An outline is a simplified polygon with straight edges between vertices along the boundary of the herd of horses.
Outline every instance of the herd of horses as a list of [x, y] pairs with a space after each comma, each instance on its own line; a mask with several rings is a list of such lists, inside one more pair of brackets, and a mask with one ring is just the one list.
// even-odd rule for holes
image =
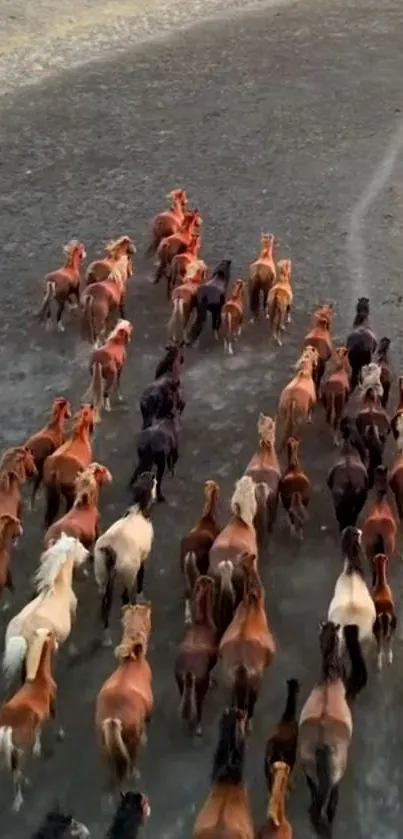
[[[378, 669], [392, 662], [396, 615], [393, 596], [387, 577], [388, 564], [395, 554], [399, 522], [403, 517], [403, 377], [399, 381], [399, 402], [394, 413], [387, 413], [393, 377], [389, 361], [389, 338], [377, 339], [371, 326], [369, 299], [360, 297], [346, 346], [335, 346], [332, 335], [333, 305], [324, 304], [315, 310], [291, 378], [279, 396], [276, 417], [258, 416], [256, 451], [235, 484], [229, 521], [220, 523], [216, 507], [221, 489], [214, 479], [206, 481], [200, 518], [177, 546], [184, 591], [184, 637], [177, 654], [175, 672], [182, 718], [191, 732], [201, 737], [205, 702], [218, 670], [227, 690], [228, 706], [221, 716], [208, 796], [198, 813], [193, 830], [194, 839], [252, 839], [256, 834], [244, 779], [246, 745], [261, 687], [276, 654], [277, 642], [272, 633], [258, 562], [272, 537], [280, 502], [284, 509], [292, 538], [303, 540], [311, 499], [311, 482], [299, 459], [305, 428], [322, 408], [336, 456], [326, 479], [340, 533], [343, 564], [326, 617], [319, 630], [320, 672], [304, 705], [298, 713], [299, 682], [288, 678], [284, 711], [267, 740], [264, 767], [270, 801], [260, 839], [291, 839], [294, 831], [285, 811], [291, 776], [298, 757], [309, 787], [311, 824], [318, 836], [331, 836], [352, 736], [355, 698], [367, 686], [370, 655], [374, 647]], [[153, 504], [164, 500], [163, 483], [166, 469], [173, 475], [179, 456], [180, 432], [186, 409], [182, 381], [187, 345], [196, 343], [210, 313], [214, 338], [222, 336], [229, 355], [242, 330], [246, 290], [252, 320], [264, 313], [274, 340], [280, 346], [291, 318], [293, 298], [291, 260], [274, 260], [274, 236], [263, 234], [258, 259], [250, 265], [245, 280], [236, 280], [230, 293], [231, 260], [223, 260], [211, 273], [199, 255], [202, 219], [198, 210], [189, 210], [183, 189], [170, 192], [170, 207], [153, 220], [148, 255], [157, 254], [156, 284], [165, 277], [172, 307], [169, 344], [139, 402], [142, 424], [137, 443], [137, 464], [130, 480], [131, 507], [101, 533], [99, 503], [103, 488], [113, 480], [109, 468], [93, 460], [93, 432], [118, 390], [133, 326], [125, 317], [127, 285], [134, 272], [135, 245], [127, 235], [107, 245], [104, 258], [91, 263], [83, 277], [84, 244], [75, 241], [66, 248], [66, 265], [47, 276], [40, 317], [50, 321], [54, 305], [60, 330], [66, 308], [79, 308], [85, 329], [94, 345], [89, 364], [90, 382], [85, 401], [74, 415], [65, 397], [55, 398], [47, 425], [5, 453], [0, 461], [0, 596], [8, 609], [13, 597], [12, 552], [23, 531], [23, 484], [30, 485], [28, 503], [33, 510], [41, 486], [45, 497], [43, 542], [30, 601], [9, 621], [5, 634], [3, 672], [9, 694], [0, 709], [0, 762], [13, 778], [13, 809], [18, 811], [24, 803], [24, 769], [28, 755], [41, 756], [43, 726], [52, 722], [56, 740], [65, 736], [57, 714], [57, 685], [54, 678], [54, 657], [77, 652], [72, 636], [78, 604], [74, 589], [74, 572], [90, 577], [99, 597], [99, 623], [104, 646], [111, 647], [110, 618], [116, 587], [121, 597], [121, 640], [115, 650], [116, 665], [96, 696], [95, 728], [108, 775], [108, 792], [121, 795], [108, 836], [112, 839], [132, 839], [151, 811], [146, 795], [125, 790], [138, 775], [138, 759], [154, 711], [153, 676], [148, 657], [153, 608], [143, 595], [145, 568], [154, 543]], [[56, 810], [49, 814], [35, 837], [88, 837], [87, 826]], [[382, 461], [390, 432], [396, 442], [397, 456], [389, 469]]]

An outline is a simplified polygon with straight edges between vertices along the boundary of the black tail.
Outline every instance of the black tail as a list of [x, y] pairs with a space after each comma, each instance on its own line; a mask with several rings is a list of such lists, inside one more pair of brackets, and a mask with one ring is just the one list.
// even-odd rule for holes
[[340, 533], [347, 527], [352, 526], [356, 526], [358, 517], [363, 508], [367, 498], [367, 490], [354, 491], [353, 487], [346, 486], [343, 491], [343, 494], [335, 493], [333, 495], [336, 517], [339, 525]]
[[251, 286], [249, 294], [249, 300], [250, 310], [253, 317], [257, 317], [259, 313], [260, 301], [260, 289], [258, 283], [254, 282]]
[[196, 695], [195, 687], [196, 679], [195, 674], [187, 672], [185, 676], [184, 681], [184, 686], [180, 708], [182, 719], [186, 721], [190, 724], [193, 724], [196, 720], [197, 716]]
[[207, 301], [203, 298], [196, 300], [197, 312], [196, 320], [190, 330], [189, 339], [190, 343], [194, 343], [199, 337], [201, 333], [206, 322], [208, 312]]
[[232, 701], [232, 705], [242, 711], [247, 711], [249, 703], [249, 688], [248, 673], [246, 667], [242, 664], [237, 667], [236, 677], [233, 689]]
[[297, 702], [300, 686], [298, 680], [293, 678], [287, 680], [287, 696], [285, 709], [281, 719], [285, 722], [288, 721], [296, 719]]
[[46, 530], [51, 526], [58, 516], [61, 498], [59, 489], [55, 479], [53, 483], [46, 486], [46, 505], [44, 526]]
[[153, 471], [154, 461], [154, 457], [151, 446], [147, 444], [143, 447], [138, 445], [137, 451], [138, 459], [138, 463], [133, 473], [129, 483], [129, 490], [131, 488], [137, 479], [141, 474], [145, 472], [149, 472]]
[[385, 497], [387, 493], [388, 489], [388, 471], [386, 466], [380, 465], [375, 469], [374, 480], [374, 488], [376, 492], [377, 497], [379, 500]]
[[109, 617], [112, 604], [116, 574], [116, 563], [117, 555], [115, 550], [110, 546], [106, 546], [99, 549], [103, 552], [105, 560], [106, 582], [105, 588], [101, 604], [101, 618], [105, 629], [108, 629], [109, 623]]
[[347, 652], [350, 660], [351, 668], [350, 672], [345, 681], [347, 700], [353, 701], [356, 697], [366, 685], [368, 680], [368, 676], [366, 664], [363, 655], [361, 645], [359, 641], [359, 630], [357, 624], [351, 624], [344, 627], [344, 635]]
[[312, 823], [315, 829], [320, 836], [325, 836], [330, 834], [329, 825], [326, 811], [333, 785], [331, 771], [331, 748], [327, 745], [322, 745], [316, 749], [316, 771], [318, 782], [314, 792], [312, 788], [312, 799], [310, 809], [310, 815]]

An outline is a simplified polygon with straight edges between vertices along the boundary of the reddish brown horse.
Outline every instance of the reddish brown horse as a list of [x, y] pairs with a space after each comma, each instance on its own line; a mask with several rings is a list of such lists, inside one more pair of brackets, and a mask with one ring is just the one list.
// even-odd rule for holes
[[277, 511], [279, 494], [279, 483], [281, 475], [275, 444], [276, 424], [275, 419], [260, 413], [257, 425], [259, 441], [259, 448], [250, 461], [245, 471], [254, 481], [257, 506], [257, 511], [255, 519], [255, 527], [259, 537], [260, 545], [264, 540], [267, 533], [271, 533], [274, 525]]
[[304, 536], [304, 529], [306, 521], [308, 517], [308, 508], [311, 496], [311, 482], [301, 468], [299, 458], [299, 441], [294, 438], [290, 438], [287, 442], [287, 456], [288, 460], [287, 465], [280, 482], [280, 496], [289, 521], [291, 533], [302, 540]]
[[170, 274], [172, 260], [178, 254], [187, 250], [194, 236], [199, 233], [199, 230], [202, 224], [202, 218], [197, 209], [193, 211], [185, 211], [185, 217], [182, 226], [178, 232], [163, 239], [158, 246], [157, 252], [158, 264], [155, 276], [154, 283], [157, 284], [164, 275], [166, 276]]
[[392, 508], [387, 498], [388, 484], [388, 475], [386, 466], [380, 466], [375, 470], [374, 496], [366, 511], [362, 525], [363, 537], [363, 544], [374, 574], [374, 559], [377, 554], [386, 554], [390, 560], [395, 553], [398, 528]]
[[111, 483], [112, 475], [106, 467], [94, 462], [77, 475], [75, 483], [76, 493], [73, 506], [65, 515], [53, 523], [47, 531], [44, 538], [44, 550], [51, 546], [64, 534], [78, 538], [87, 549], [91, 550], [96, 540], [100, 534], [99, 525], [100, 514], [98, 508], [99, 493], [101, 488]]
[[125, 312], [124, 307], [127, 290], [127, 284], [133, 273], [130, 248], [135, 248], [130, 239], [126, 246], [126, 250], [121, 255], [108, 275], [107, 279], [91, 283], [85, 290], [81, 298], [81, 305], [84, 331], [95, 345], [105, 337], [106, 331], [112, 319], [118, 313], [121, 318], [125, 319]]
[[319, 396], [320, 384], [325, 370], [325, 366], [332, 356], [333, 348], [333, 343], [331, 335], [331, 331], [333, 315], [333, 307], [330, 303], [321, 307], [314, 312], [313, 319], [313, 326], [304, 337], [303, 347], [312, 346], [318, 351], [318, 359], [314, 373], [314, 378], [317, 390], [317, 396]]
[[180, 230], [184, 220], [184, 216], [188, 201], [186, 193], [184, 189], [174, 189], [166, 196], [171, 202], [169, 209], [158, 214], [152, 221], [151, 240], [150, 244], [146, 252], [146, 256], [150, 257], [154, 254], [162, 240], [174, 234]]
[[0, 516], [0, 597], [6, 587], [10, 593], [14, 593], [14, 588], [11, 567], [11, 548], [17, 541], [23, 533], [23, 529], [20, 520], [16, 517], [6, 513]]
[[189, 319], [192, 312], [194, 300], [195, 296], [200, 285], [206, 280], [207, 274], [207, 267], [205, 263], [201, 261], [197, 261], [190, 266], [182, 284], [174, 288], [171, 296], [172, 304], [172, 313], [168, 325], [168, 330], [170, 339], [179, 341], [188, 339], [187, 331]]
[[209, 563], [209, 552], [220, 531], [220, 527], [217, 521], [216, 509], [219, 496], [219, 487], [214, 481], [206, 480], [204, 487], [204, 505], [201, 517], [186, 536], [182, 538], [180, 545], [180, 565], [185, 583], [185, 623], [191, 623], [191, 613], [190, 602], [198, 576], [207, 574]]
[[242, 330], [244, 315], [244, 304], [245, 284], [243, 280], [239, 279], [235, 284], [232, 293], [225, 303], [221, 311], [221, 328], [223, 333], [224, 345], [224, 351], [233, 356], [233, 343], [236, 338], [240, 337]]
[[95, 409], [95, 421], [100, 422], [102, 410], [111, 411], [110, 396], [111, 392], [115, 389], [119, 401], [123, 400], [120, 393], [120, 380], [127, 357], [127, 345], [131, 340], [133, 328], [130, 322], [126, 320], [120, 320], [112, 331], [103, 345], [92, 352], [89, 365], [90, 372], [92, 377], [90, 387], [84, 395], [82, 400], [89, 400]]
[[83, 244], [77, 240], [73, 240], [63, 247], [66, 258], [65, 265], [45, 276], [45, 294], [38, 316], [41, 321], [46, 320], [46, 326], [51, 325], [52, 303], [56, 302], [56, 322], [59, 330], [64, 331], [64, 325], [62, 319], [66, 304], [74, 301], [78, 306], [80, 299], [80, 269], [82, 261], [86, 258], [86, 252]]
[[105, 258], [94, 261], [89, 266], [86, 273], [85, 282], [86, 286], [96, 282], [107, 280], [111, 273], [117, 272], [125, 284], [131, 275], [132, 277], [132, 265], [131, 261], [136, 252], [136, 249], [132, 240], [126, 234], [119, 238], [108, 243], [105, 248]]
[[291, 322], [291, 313], [293, 301], [293, 291], [291, 281], [291, 277], [292, 263], [290, 259], [279, 260], [277, 268], [279, 274], [277, 279], [273, 284], [269, 292], [267, 300], [267, 316], [269, 320], [271, 334], [275, 342], [278, 346], [282, 346], [282, 333], [286, 330], [286, 325]]
[[249, 304], [253, 322], [258, 316], [262, 304], [263, 311], [266, 312], [268, 296], [270, 290], [276, 279], [276, 267], [273, 255], [275, 241], [275, 237], [271, 234], [261, 234], [260, 249], [258, 257], [249, 267], [248, 272], [249, 298]]
[[334, 443], [337, 447], [341, 444], [340, 429], [340, 424], [348, 397], [350, 392], [350, 384], [351, 370], [348, 357], [348, 349], [345, 347], [336, 347], [333, 356], [335, 363], [334, 369], [330, 372], [325, 381], [322, 381], [321, 394], [322, 403], [325, 410], [325, 416], [326, 422], [333, 432], [334, 438]]
[[172, 290], [183, 281], [190, 266], [202, 262], [198, 258], [201, 242], [201, 237], [198, 233], [193, 235], [188, 248], [184, 251], [174, 256], [172, 260], [169, 274], [167, 278], [167, 296], [169, 300], [171, 297]]
[[377, 554], [374, 558], [373, 563], [374, 569], [372, 595], [376, 611], [376, 619], [373, 629], [377, 644], [378, 653], [377, 658], [378, 669], [382, 670], [384, 654], [386, 652], [388, 664], [391, 664], [393, 660], [393, 654], [392, 643], [394, 635], [396, 631], [397, 621], [394, 600], [391, 588], [388, 582], [387, 575], [388, 557], [383, 554]]
[[8, 449], [3, 455], [0, 462], [0, 515], [7, 513], [21, 519], [22, 510], [21, 497], [21, 484], [36, 475], [36, 468], [32, 452], [24, 446]]
[[60, 397], [54, 400], [49, 421], [43, 428], [31, 436], [25, 443], [25, 447], [29, 449], [33, 454], [35, 465], [37, 470], [32, 482], [31, 510], [34, 507], [36, 495], [42, 481], [43, 467], [46, 458], [56, 450], [63, 442], [66, 422], [71, 418], [71, 406], [67, 399]]

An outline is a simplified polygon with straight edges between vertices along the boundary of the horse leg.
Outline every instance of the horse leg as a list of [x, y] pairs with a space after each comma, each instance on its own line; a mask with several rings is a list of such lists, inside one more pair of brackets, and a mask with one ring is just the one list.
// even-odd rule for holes
[[38, 469], [37, 474], [33, 476], [32, 483], [32, 490], [30, 502], [30, 508], [33, 512], [35, 505], [36, 495], [39, 489], [42, 479], [42, 471]]
[[222, 305], [217, 304], [212, 307], [211, 315], [212, 313], [212, 327], [214, 336], [216, 340], [219, 340], [219, 332], [221, 321], [221, 313]]
[[[258, 285], [256, 281], [251, 283], [249, 294], [249, 306], [251, 314], [250, 322], [253, 323], [257, 318], [259, 314], [260, 298], [260, 291]], [[266, 306], [267, 304], [267, 295], [266, 297]]]
[[64, 740], [65, 734], [64, 729], [60, 726], [58, 726], [57, 711], [56, 700], [52, 698], [50, 705], [50, 716], [52, 720], [53, 726], [56, 733], [56, 740], [60, 742]]
[[156, 488], [157, 496], [157, 502], [161, 503], [165, 501], [165, 497], [162, 491], [162, 481], [165, 473], [166, 463], [165, 453], [157, 454], [155, 460], [157, 469], [156, 470], [156, 480], [157, 484]]
[[14, 798], [12, 808], [13, 812], [19, 812], [24, 801], [22, 792], [23, 780], [23, 776], [20, 764], [20, 755], [17, 749], [14, 746], [11, 757], [11, 766], [14, 794]]
[[330, 833], [334, 821], [338, 804], [339, 794], [339, 788], [336, 784], [332, 789], [330, 795], [326, 813], [330, 828]]
[[125, 303], [123, 299], [122, 299], [119, 304], [118, 310], [119, 308], [119, 314], [121, 319], [126, 319], [125, 310]]
[[210, 673], [206, 679], [200, 680], [196, 680], [195, 687], [196, 720], [196, 724], [195, 733], [199, 738], [202, 734], [202, 717], [203, 707], [206, 695], [210, 686]]
[[121, 382], [122, 368], [121, 368], [117, 371], [115, 385], [117, 397], [118, 401], [121, 402], [123, 401], [123, 397], [120, 390], [121, 386]]
[[58, 515], [60, 506], [60, 494], [58, 488], [54, 486], [46, 488], [46, 507], [44, 525], [46, 531], [56, 519]]
[[165, 273], [165, 267], [162, 261], [160, 261], [160, 262], [156, 270], [156, 271], [153, 284], [158, 284], [164, 275]]
[[61, 332], [65, 332], [65, 328], [62, 319], [65, 307], [66, 299], [67, 298], [63, 298], [58, 301], [57, 307], [56, 320], [57, 329]]
[[249, 733], [252, 731], [253, 723], [253, 718], [256, 704], [258, 696], [258, 691], [256, 686], [250, 686], [247, 707], [247, 730]]
[[136, 599], [139, 598], [142, 600], [144, 599], [143, 590], [144, 583], [145, 565], [143, 561], [140, 566], [137, 574], [136, 583]]
[[42, 756], [42, 752], [41, 733], [40, 728], [38, 728], [35, 735], [35, 739], [32, 751], [32, 753], [35, 758], [39, 758]]

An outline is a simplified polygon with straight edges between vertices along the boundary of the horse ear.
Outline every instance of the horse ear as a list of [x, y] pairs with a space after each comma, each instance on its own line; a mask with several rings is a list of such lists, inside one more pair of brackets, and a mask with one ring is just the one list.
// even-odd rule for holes
[[322, 631], [326, 625], [326, 621], [320, 621], [319, 624], [319, 630]]

